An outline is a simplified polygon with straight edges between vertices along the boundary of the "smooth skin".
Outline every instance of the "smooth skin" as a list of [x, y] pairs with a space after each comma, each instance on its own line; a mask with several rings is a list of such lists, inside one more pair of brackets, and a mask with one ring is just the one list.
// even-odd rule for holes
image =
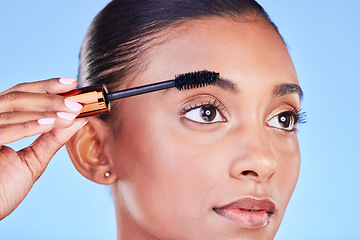
[[[297, 75], [287, 49], [280, 36], [267, 23], [256, 19], [246, 22], [219, 18], [205, 19], [188, 22], [160, 37], [159, 42], [144, 57], [144, 70], [123, 84], [123, 88], [152, 83], [172, 78], [178, 74], [196, 71], [207, 70], [219, 72], [221, 77], [232, 82], [235, 88], [231, 91], [214, 86], [183, 91], [173, 89], [124, 99], [118, 102], [113, 111], [115, 121], [109, 125], [94, 117], [66, 144], [70, 156], [79, 172], [91, 180], [103, 184], [110, 184], [116, 209], [118, 232], [118, 239], [136, 239], [140, 240], [161, 239], [197, 240], [202, 239], [273, 239], [280, 224], [298, 178], [300, 161], [300, 155], [295, 126], [289, 130], [278, 122], [280, 114], [291, 110], [296, 111], [301, 108], [301, 98], [299, 92], [289, 91], [279, 92], [280, 85], [298, 85]], [[260, 199], [268, 198], [275, 202], [276, 209], [265, 226], [242, 226], [216, 213], [214, 209], [245, 197]], [[217, 117], [210, 121], [202, 122], [199, 105], [213, 105]], [[109, 178], [103, 176], [106, 171], [112, 172]]]
[[[20, 84], [12, 88], [0, 93], [0, 168], [1, 172], [0, 177], [0, 220], [4, 218], [8, 215], [18, 206], [28, 193], [33, 185], [43, 172], [53, 156], [71, 137], [86, 121], [86, 119], [73, 120], [80, 113], [82, 106], [75, 102], [65, 101], [65, 98], [57, 95], [57, 94], [69, 91], [76, 87], [76, 80], [64, 79], [61, 82], [59, 78], [32, 83], [28, 83]], [[4, 145], [24, 138], [32, 136], [41, 134], [31, 145], [17, 152]]]

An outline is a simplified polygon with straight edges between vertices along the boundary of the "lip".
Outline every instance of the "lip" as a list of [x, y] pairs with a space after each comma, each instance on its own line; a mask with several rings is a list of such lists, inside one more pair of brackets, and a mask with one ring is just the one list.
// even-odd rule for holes
[[212, 208], [218, 215], [227, 219], [239, 226], [249, 228], [263, 227], [267, 226], [271, 217], [274, 213], [276, 208], [275, 203], [271, 199], [267, 198], [260, 199], [256, 198], [249, 197], [245, 197], [238, 200], [229, 204], [219, 207]]

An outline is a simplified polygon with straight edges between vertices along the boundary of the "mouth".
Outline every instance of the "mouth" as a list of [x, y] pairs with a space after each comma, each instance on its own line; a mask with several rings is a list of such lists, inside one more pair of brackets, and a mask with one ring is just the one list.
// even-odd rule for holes
[[217, 213], [219, 216], [223, 217], [240, 226], [249, 228], [264, 227], [268, 225], [271, 217], [274, 213], [276, 208], [274, 202], [267, 198], [263, 199], [249, 198], [243, 198], [239, 200], [224, 206], [218, 207], [213, 208], [213, 211]]

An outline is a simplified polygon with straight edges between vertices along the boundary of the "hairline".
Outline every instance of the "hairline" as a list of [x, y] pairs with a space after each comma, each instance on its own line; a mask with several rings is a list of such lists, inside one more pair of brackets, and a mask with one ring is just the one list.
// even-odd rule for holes
[[246, 23], [264, 22], [274, 30], [278, 34], [286, 47], [286, 44], [281, 35], [278, 31], [266, 18], [259, 16], [255, 13], [250, 13], [245, 14], [241, 16], [235, 16], [229, 13], [221, 15], [207, 15], [174, 21], [159, 28], [154, 32], [149, 33], [144, 36], [139, 38], [147, 38], [144, 40], [140, 40], [142, 41], [143, 51], [137, 55], [136, 60], [132, 61], [130, 65], [130, 70], [124, 78], [123, 80], [117, 87], [127, 88], [131, 85], [134, 80], [141, 72], [146, 70], [146, 67], [151, 59], [146, 57], [151, 50], [165, 43], [175, 36], [173, 34], [179, 34], [179, 31], [171, 32], [173, 30], [177, 30], [181, 27], [185, 31], [197, 22], [201, 22], [205, 20], [210, 20], [223, 19], [235, 22]]

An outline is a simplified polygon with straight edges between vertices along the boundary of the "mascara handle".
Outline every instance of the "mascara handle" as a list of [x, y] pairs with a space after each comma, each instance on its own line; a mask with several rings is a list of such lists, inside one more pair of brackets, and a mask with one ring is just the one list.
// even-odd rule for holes
[[77, 117], [78, 118], [100, 115], [106, 113], [110, 111], [110, 102], [106, 100], [106, 95], [108, 91], [105, 85], [100, 86], [94, 86], [77, 89], [72, 90], [72, 91], [60, 94], [68, 99], [75, 101], [83, 105], [81, 112]]

